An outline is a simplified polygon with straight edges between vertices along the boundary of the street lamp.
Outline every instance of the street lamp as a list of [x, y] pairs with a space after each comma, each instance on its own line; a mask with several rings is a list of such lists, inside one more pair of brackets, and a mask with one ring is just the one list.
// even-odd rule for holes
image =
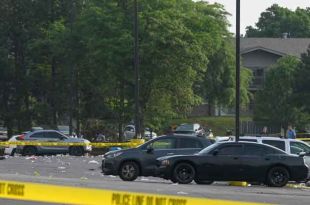
[[140, 89], [139, 62], [139, 55], [138, 50], [139, 52], [138, 29], [138, 7], [137, 0], [134, 0], [134, 60], [135, 80], [135, 138], [141, 138], [141, 134], [140, 117], [140, 106], [139, 101]]
[[240, 131], [240, 0], [236, 0], [236, 94], [235, 121], [235, 133], [237, 143], [239, 141]]

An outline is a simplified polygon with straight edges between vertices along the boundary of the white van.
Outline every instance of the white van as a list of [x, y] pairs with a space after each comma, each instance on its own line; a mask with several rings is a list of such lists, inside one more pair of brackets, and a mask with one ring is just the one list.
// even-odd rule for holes
[[[289, 154], [297, 154], [301, 152], [303, 152], [310, 153], [310, 148], [309, 144], [306, 143], [297, 139], [287, 139], [274, 137], [258, 136], [241, 136], [239, 140], [240, 141], [244, 141], [255, 142], [263, 144], [267, 144], [278, 148], [284, 151]], [[223, 137], [217, 138], [216, 142], [217, 141], [231, 141], [235, 140], [235, 139], [234, 135], [230, 137]]]

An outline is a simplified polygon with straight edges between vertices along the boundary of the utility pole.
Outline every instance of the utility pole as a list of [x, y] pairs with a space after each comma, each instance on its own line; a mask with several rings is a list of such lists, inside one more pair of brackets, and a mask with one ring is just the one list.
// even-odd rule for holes
[[240, 141], [239, 140], [240, 132], [240, 0], [236, 0], [236, 96], [235, 121], [235, 130], [236, 142]]
[[141, 138], [141, 134], [140, 117], [140, 102], [139, 104], [140, 89], [139, 62], [139, 42], [138, 37], [139, 39], [138, 32], [138, 7], [137, 0], [134, 0], [134, 60], [135, 80], [135, 137], [136, 139]]
[[[75, 86], [75, 64], [74, 62], [70, 62], [72, 63], [70, 69], [70, 96], [69, 103], [70, 101], [69, 107], [70, 105], [69, 112], [69, 133], [71, 137], [73, 133], [73, 122], [74, 112], [76, 105], [74, 97], [75, 89], [76, 89]], [[76, 14], [76, 4], [75, 0], [71, 0], [70, 3], [70, 15], [69, 19], [70, 23], [70, 30], [71, 36], [73, 33], [73, 27], [75, 22]]]

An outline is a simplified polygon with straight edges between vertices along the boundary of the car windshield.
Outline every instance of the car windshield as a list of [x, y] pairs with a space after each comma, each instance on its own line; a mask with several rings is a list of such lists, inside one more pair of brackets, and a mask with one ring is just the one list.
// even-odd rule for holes
[[189, 131], [194, 130], [194, 125], [192, 124], [182, 124], [184, 125], [180, 125], [180, 126], [176, 128], [176, 131]]
[[203, 155], [207, 154], [212, 150], [218, 146], [219, 146], [219, 143], [215, 143], [209, 146], [197, 153], [197, 155]]

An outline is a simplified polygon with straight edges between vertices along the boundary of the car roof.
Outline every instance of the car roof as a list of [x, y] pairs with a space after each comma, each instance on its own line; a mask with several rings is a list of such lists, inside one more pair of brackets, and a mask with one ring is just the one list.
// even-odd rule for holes
[[52, 132], [62, 133], [56, 130], [37, 130], [32, 132], [26, 133], [31, 135], [37, 133], [39, 133]]
[[293, 139], [281, 138], [277, 137], [261, 136], [240, 136], [240, 139], [258, 139], [269, 140], [284, 141], [291, 141], [302, 142], [300, 139], [299, 141], [297, 137], [297, 139]]

